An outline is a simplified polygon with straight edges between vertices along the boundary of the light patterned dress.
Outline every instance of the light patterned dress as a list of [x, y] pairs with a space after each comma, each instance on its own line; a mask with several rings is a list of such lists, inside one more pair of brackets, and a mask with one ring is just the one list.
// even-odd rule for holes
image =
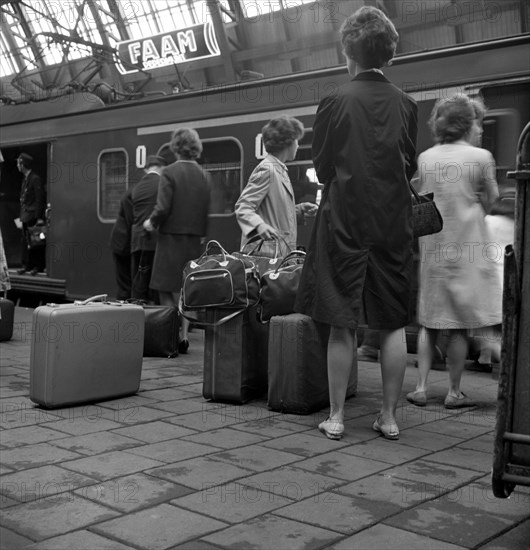
[[495, 174], [495, 161], [487, 150], [475, 147], [464, 141], [458, 141], [454, 143], [437, 145], [418, 156], [418, 167], [421, 192], [431, 192], [444, 220], [443, 230], [439, 233], [419, 238], [420, 282], [419, 286], [418, 321], [423, 326], [434, 329], [472, 329], [501, 323], [502, 313], [498, 306], [503, 285], [496, 264], [503, 248], [489, 233], [485, 220], [485, 212], [499, 195]]

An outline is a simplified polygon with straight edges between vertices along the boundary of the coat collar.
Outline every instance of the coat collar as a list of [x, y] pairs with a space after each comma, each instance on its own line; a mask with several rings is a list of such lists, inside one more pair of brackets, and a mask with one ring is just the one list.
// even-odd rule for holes
[[351, 81], [373, 81], [384, 82], [389, 83], [390, 81], [382, 74], [378, 72], [372, 71], [363, 71], [355, 76]]

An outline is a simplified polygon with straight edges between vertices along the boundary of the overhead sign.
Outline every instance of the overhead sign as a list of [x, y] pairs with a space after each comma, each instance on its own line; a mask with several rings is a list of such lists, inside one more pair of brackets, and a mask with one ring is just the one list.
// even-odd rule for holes
[[212, 22], [208, 22], [196, 25], [140, 39], [124, 41], [117, 44], [118, 55], [116, 61], [116, 66], [119, 72], [124, 75], [134, 73], [140, 70], [150, 70], [171, 65], [203, 59], [220, 55], [220, 50], [216, 38]]

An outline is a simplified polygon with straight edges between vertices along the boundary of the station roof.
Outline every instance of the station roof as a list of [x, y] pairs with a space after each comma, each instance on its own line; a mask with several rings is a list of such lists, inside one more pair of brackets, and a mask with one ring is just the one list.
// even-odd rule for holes
[[528, 0], [506, 0], [501, 3], [463, 0], [427, 0], [420, 2], [400, 0], [124, 0], [1, 0], [0, 69], [0, 102], [33, 101], [80, 90], [96, 93], [105, 103], [153, 94], [168, 94], [251, 79], [330, 67], [344, 64], [338, 31], [346, 16], [364, 4], [374, 5], [384, 10], [393, 21], [400, 34], [399, 53], [425, 50], [527, 32], [529, 13]]

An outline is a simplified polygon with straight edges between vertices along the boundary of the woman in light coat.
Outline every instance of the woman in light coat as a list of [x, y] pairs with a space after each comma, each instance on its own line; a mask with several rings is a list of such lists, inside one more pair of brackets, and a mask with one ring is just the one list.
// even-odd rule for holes
[[242, 231], [242, 247], [256, 234], [266, 240], [276, 237], [284, 239], [292, 250], [296, 248], [297, 240], [297, 224], [305, 215], [312, 216], [316, 214], [317, 204], [306, 202], [295, 205], [294, 192], [288, 173], [286, 162], [294, 159], [298, 148], [298, 141], [304, 134], [303, 124], [295, 118], [284, 115], [270, 121], [262, 130], [262, 138], [267, 155], [254, 170], [235, 207], [236, 217]]
[[434, 198], [444, 220], [444, 227], [440, 233], [419, 238], [420, 272], [418, 307], [418, 321], [421, 327], [418, 344], [418, 382], [415, 390], [407, 395], [407, 401], [422, 407], [427, 403], [427, 378], [432, 362], [434, 345], [441, 331], [447, 340], [447, 365], [449, 373], [449, 389], [443, 405], [449, 410], [474, 405], [473, 401], [460, 391], [461, 378], [467, 356], [469, 331], [501, 324], [500, 298], [501, 282], [495, 261], [498, 247], [492, 241], [484, 218], [498, 195], [495, 162], [490, 152], [476, 146], [481, 140], [484, 105], [462, 94], [438, 101], [434, 108], [430, 120], [431, 129], [438, 144], [418, 156], [418, 167], [421, 192], [434, 192]]

